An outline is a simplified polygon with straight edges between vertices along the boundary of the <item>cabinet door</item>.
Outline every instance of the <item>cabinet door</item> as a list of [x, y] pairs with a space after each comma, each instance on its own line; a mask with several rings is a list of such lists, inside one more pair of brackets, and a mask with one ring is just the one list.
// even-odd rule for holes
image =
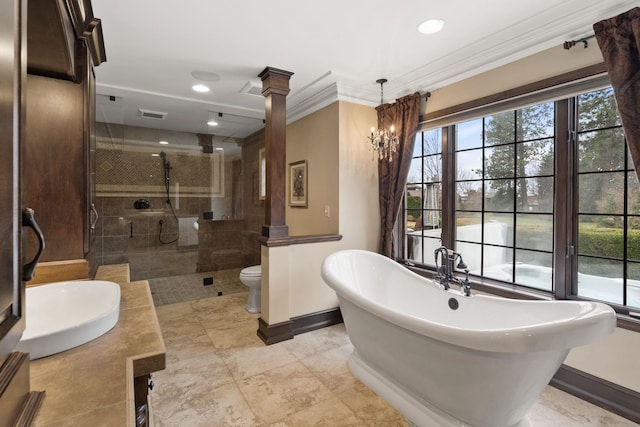
[[19, 149], [24, 131], [22, 98], [20, 94], [25, 80], [26, 64], [23, 53], [26, 39], [24, 32], [25, 26], [21, 24], [24, 11], [21, 0], [0, 0], [0, 46], [13, 47], [13, 55], [0, 55], [0, 364], [4, 361], [20, 338], [24, 327], [23, 311], [24, 307], [24, 286], [21, 280], [20, 245], [21, 225], [19, 183]]

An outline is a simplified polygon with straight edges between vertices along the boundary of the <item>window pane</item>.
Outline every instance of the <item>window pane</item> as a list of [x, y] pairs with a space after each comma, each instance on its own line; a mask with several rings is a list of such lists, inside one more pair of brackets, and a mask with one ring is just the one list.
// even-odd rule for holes
[[514, 145], [505, 145], [492, 148], [485, 149], [485, 174], [486, 178], [506, 178], [514, 176]]
[[456, 236], [458, 240], [482, 243], [482, 213], [461, 212], [457, 212], [456, 221]]
[[423, 155], [422, 152], [422, 144], [423, 132], [417, 132], [414, 139], [415, 143], [414, 144], [412, 157], [419, 157]]
[[523, 215], [521, 214], [516, 216], [516, 247], [526, 249], [531, 249], [549, 251], [553, 250], [553, 215]]
[[517, 126], [517, 135], [518, 141], [523, 141], [542, 138], [554, 135], [554, 104], [550, 102], [548, 103], [536, 105], [517, 110], [516, 114]]
[[460, 181], [456, 183], [456, 210], [482, 210], [482, 181]]
[[407, 258], [422, 264], [430, 265], [434, 265], [434, 250], [440, 246], [440, 229], [435, 230], [424, 230], [412, 232], [407, 234]]
[[[622, 225], [622, 217], [596, 216], [580, 215], [578, 229], [578, 253], [581, 255], [589, 255], [616, 258], [623, 258], [624, 235]], [[621, 224], [615, 227], [611, 222]]]
[[627, 259], [629, 260], [640, 261], [640, 217], [631, 217], [628, 219], [627, 238]]
[[462, 255], [464, 261], [467, 265], [469, 269], [471, 274], [480, 275], [481, 273], [481, 258], [482, 246], [478, 244], [460, 242], [456, 242], [456, 251]]
[[527, 286], [549, 291], [552, 291], [552, 254], [520, 250], [516, 250], [516, 259], [515, 282]]
[[579, 213], [624, 214], [624, 172], [608, 172], [606, 173], [596, 173], [579, 175]]
[[410, 168], [407, 179], [407, 183], [422, 183], [422, 157], [417, 158], [413, 158], [411, 162]]
[[614, 128], [594, 131], [581, 134], [578, 135], [579, 163], [579, 172], [621, 170], [625, 168], [625, 161], [626, 145], [623, 132], [621, 128]]
[[422, 143], [424, 151], [424, 155], [428, 155], [437, 154], [442, 152], [442, 128], [434, 129], [422, 132]]
[[415, 222], [422, 212], [422, 189], [420, 184], [411, 185], [411, 184], [407, 185], [406, 194], [406, 211], [407, 227], [413, 230], [415, 226]]
[[498, 114], [485, 118], [485, 146], [503, 144], [515, 142], [515, 130], [514, 111], [507, 112]]
[[595, 129], [620, 125], [619, 117], [617, 111], [612, 88], [609, 87], [604, 89], [590, 92], [579, 95], [578, 100], [578, 127], [580, 131]]
[[640, 308], [640, 263], [633, 263], [629, 262], [627, 265], [628, 278], [627, 283], [627, 305], [633, 307]]
[[623, 263], [619, 261], [615, 261], [581, 256], [578, 259], [578, 296], [585, 297], [618, 304], [623, 304]]
[[554, 164], [553, 139], [546, 139], [544, 140], [522, 143], [517, 143], [517, 165], [518, 169], [515, 174], [518, 176], [529, 176], [550, 175], [554, 175]]
[[509, 248], [496, 247], [490, 246], [484, 246], [483, 271], [483, 276], [511, 283], [513, 283], [513, 250]]
[[487, 213], [485, 214], [484, 231], [484, 243], [489, 244], [508, 246], [513, 246], [513, 215], [509, 214], [503, 214]]
[[456, 179], [461, 180], [482, 178], [482, 149], [474, 149], [476, 150], [461, 151], [456, 153], [456, 163], [457, 173]]
[[640, 214], [640, 187], [637, 175], [634, 171], [627, 174], [628, 186], [628, 214]]
[[[542, 178], [530, 178], [526, 179], [522, 178], [517, 180], [518, 184], [517, 194], [518, 196], [518, 203], [517, 208], [518, 212], [538, 212], [553, 213], [554, 177], [544, 177]], [[526, 198], [521, 196], [526, 195]]]
[[508, 212], [513, 211], [514, 205], [514, 181], [510, 179], [504, 180], [492, 180], [486, 182], [485, 201], [485, 210]]
[[456, 125], [456, 132], [457, 150], [463, 150], [465, 149], [482, 147], [483, 130], [482, 119], [478, 119], [462, 123]]

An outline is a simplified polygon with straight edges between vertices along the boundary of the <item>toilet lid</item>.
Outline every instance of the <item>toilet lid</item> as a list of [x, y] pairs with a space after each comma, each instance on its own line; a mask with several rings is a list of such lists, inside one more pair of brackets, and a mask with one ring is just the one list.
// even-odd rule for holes
[[261, 274], [261, 265], [257, 265], [255, 266], [247, 267], [243, 269], [242, 269], [240, 274], [244, 276], [260, 276]]

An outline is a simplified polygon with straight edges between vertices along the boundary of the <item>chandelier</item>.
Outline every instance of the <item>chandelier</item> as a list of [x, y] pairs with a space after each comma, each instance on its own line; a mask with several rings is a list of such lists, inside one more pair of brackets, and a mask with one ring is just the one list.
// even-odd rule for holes
[[377, 155], [380, 160], [388, 160], [389, 162], [393, 160], [393, 154], [397, 151], [398, 141], [398, 137], [395, 133], [395, 130], [393, 125], [387, 130], [384, 125], [384, 121], [385, 115], [383, 99], [383, 86], [387, 81], [387, 79], [379, 79], [375, 82], [381, 85], [381, 99], [380, 103], [382, 106], [382, 117], [380, 125], [377, 130], [375, 128], [371, 127], [371, 134], [368, 139], [372, 149]]

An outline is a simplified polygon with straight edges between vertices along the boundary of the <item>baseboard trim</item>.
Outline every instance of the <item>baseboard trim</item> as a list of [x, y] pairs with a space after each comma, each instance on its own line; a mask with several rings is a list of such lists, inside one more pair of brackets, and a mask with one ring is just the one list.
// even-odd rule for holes
[[566, 365], [562, 365], [550, 382], [551, 385], [570, 394], [632, 421], [636, 423], [640, 423], [640, 393], [571, 367]]
[[343, 323], [343, 318], [339, 307], [292, 318], [294, 335], [301, 334], [333, 325]]
[[293, 338], [293, 324], [292, 320], [271, 325], [270, 325], [260, 317], [258, 320], [258, 325], [257, 336], [267, 345], [269, 345], [288, 340]]
[[343, 323], [343, 319], [339, 307], [295, 317], [286, 322], [270, 325], [265, 322], [262, 318], [258, 318], [258, 327], [257, 336], [267, 345], [269, 345], [291, 339], [296, 335], [337, 324]]

